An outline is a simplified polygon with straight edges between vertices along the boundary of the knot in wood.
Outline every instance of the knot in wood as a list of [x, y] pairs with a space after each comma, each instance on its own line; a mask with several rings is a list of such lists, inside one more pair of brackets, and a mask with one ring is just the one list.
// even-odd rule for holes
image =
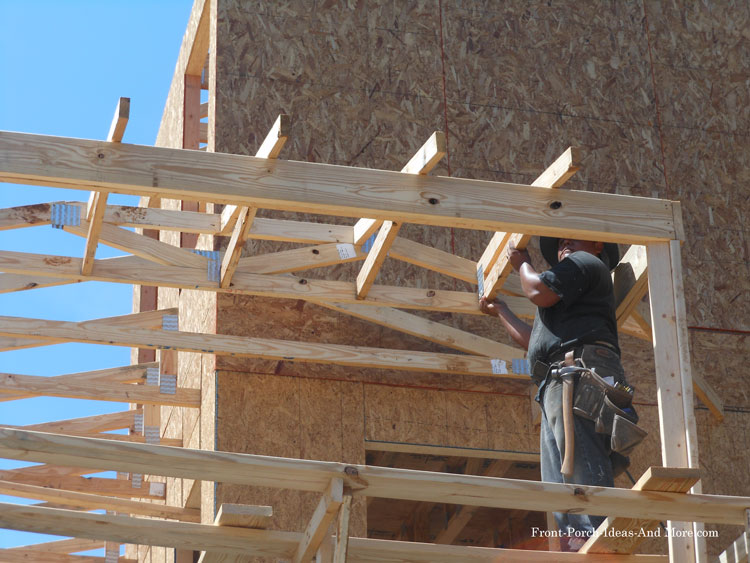
[[359, 471], [356, 467], [350, 466], [346, 466], [344, 469], [344, 473], [347, 479], [348, 485], [354, 489], [359, 489], [366, 488], [370, 484], [365, 480], [359, 476]]
[[585, 497], [586, 495], [585, 490], [579, 487], [576, 487], [573, 492], [575, 496], [580, 496]]
[[433, 297], [435, 296], [435, 292], [434, 290], [430, 290], [426, 292], [427, 297]]
[[549, 208], [555, 210], [560, 209], [562, 206], [562, 202], [558, 201], [554, 201], [549, 204]]
[[302, 285], [303, 285], [307, 284], [307, 280], [305, 279], [300, 279], [298, 283]]

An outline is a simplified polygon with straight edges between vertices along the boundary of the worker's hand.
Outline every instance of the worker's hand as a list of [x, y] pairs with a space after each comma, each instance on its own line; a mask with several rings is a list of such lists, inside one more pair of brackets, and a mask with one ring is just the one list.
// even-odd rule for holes
[[510, 241], [508, 249], [508, 259], [515, 271], [519, 271], [523, 263], [531, 263], [530, 255], [527, 250], [520, 250], [516, 248], [514, 244]]
[[486, 297], [481, 297], [479, 300], [479, 308], [482, 313], [489, 315], [499, 317], [500, 315], [500, 309], [507, 309], [507, 304], [500, 300], [489, 301]]

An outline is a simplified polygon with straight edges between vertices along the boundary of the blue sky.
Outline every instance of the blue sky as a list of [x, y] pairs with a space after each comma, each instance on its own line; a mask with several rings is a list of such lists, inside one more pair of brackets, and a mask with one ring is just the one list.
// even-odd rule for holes
[[[120, 96], [131, 97], [130, 119], [122, 142], [147, 145], [154, 143], [193, 0], [0, 0], [0, 130], [95, 139], [105, 139]], [[132, 286], [92, 282], [0, 295], [0, 315], [75, 321], [131, 313]], [[49, 376], [129, 364], [130, 348], [66, 344], [21, 351], [0, 353], [0, 372]], [[127, 405], [82, 400], [37, 398], [0, 403], [0, 424], [23, 425], [125, 410]], [[84, 240], [48, 226], [0, 232], [0, 249], [81, 257]], [[86, 200], [89, 192], [0, 184], [0, 208], [62, 200]], [[0, 549], [61, 538], [0, 530]], [[110, 196], [109, 202], [134, 205], [137, 200], [124, 196]], [[114, 256], [119, 252], [100, 246], [96, 257]], [[0, 470], [23, 464], [0, 459]], [[22, 502], [17, 499], [0, 496], [1, 502]]]

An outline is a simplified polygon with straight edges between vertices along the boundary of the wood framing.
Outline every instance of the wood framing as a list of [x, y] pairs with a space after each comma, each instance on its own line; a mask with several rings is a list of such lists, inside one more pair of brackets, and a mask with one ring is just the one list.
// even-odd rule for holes
[[[152, 195], [156, 189], [161, 197], [212, 201], [264, 208], [411, 222], [441, 226], [514, 232], [525, 231], [548, 236], [562, 236], [637, 244], [683, 238], [682, 225], [678, 220], [679, 204], [671, 201], [573, 190], [557, 191], [551, 197], [548, 188], [453, 178], [435, 177], [304, 162], [277, 161], [269, 174], [265, 159], [226, 154], [130, 145], [103, 144], [96, 141], [6, 132], [0, 134], [0, 153], [5, 157], [0, 166], [0, 180], [17, 183], [145, 195]], [[609, 210], [605, 218], [598, 210]]]

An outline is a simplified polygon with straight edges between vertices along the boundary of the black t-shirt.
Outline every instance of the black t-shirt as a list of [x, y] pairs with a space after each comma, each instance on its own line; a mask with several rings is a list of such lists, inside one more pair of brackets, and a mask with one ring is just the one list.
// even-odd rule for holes
[[619, 352], [612, 280], [607, 266], [597, 257], [587, 252], [579, 251], [571, 254], [552, 268], [540, 274], [542, 281], [561, 298], [559, 302], [547, 308], [538, 307], [529, 342], [528, 359], [531, 366], [538, 360], [545, 362], [549, 355], [560, 350], [560, 344], [579, 338], [585, 343], [604, 341], [616, 347]]

